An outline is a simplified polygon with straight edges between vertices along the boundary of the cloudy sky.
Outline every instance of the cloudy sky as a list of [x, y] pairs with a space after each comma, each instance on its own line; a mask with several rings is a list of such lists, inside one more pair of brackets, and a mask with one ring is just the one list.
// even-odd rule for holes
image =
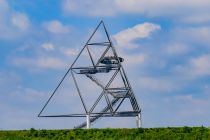
[[[71, 128], [86, 119], [64, 118], [38, 118], [37, 115], [44, 104], [94, 29], [101, 20], [104, 20], [115, 47], [121, 56], [125, 58], [124, 66], [137, 98], [142, 109], [143, 127], [193, 126], [210, 126], [210, 92], [210, 0], [158, 0], [154, 1], [150, 0], [66, 0], [39, 0], [33, 1], [23, 0], [19, 1], [7, 0], [0, 0], [0, 115], [0, 129], [28, 129], [32, 127], [39, 129], [50, 128], [50, 129], [65, 128]], [[54, 100], [59, 99], [53, 107], [48, 109], [52, 111], [70, 112], [81, 105], [75, 102], [76, 98], [72, 93], [75, 89], [69, 85], [69, 90], [65, 89], [68, 94], [64, 96], [58, 95]], [[135, 118], [108, 119], [105, 118], [92, 125], [95, 127], [135, 127]], [[84, 83], [82, 87], [92, 87]]]

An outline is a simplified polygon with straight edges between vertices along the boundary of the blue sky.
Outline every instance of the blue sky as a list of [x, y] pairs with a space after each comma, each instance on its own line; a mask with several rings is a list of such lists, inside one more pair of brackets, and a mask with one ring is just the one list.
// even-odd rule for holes
[[[210, 118], [210, 64], [209, 66], [210, 58], [210, 1], [208, 0], [169, 0], [171, 1], [159, 0], [155, 1], [149, 0], [103, 0], [99, 1], [89, 0], [84, 1], [80, 0], [62, 0], [58, 1], [54, 0], [39, 0], [33, 1], [23, 0], [19, 1], [5, 0], [0, 0], [0, 93], [0, 129], [27, 129], [33, 127], [38, 129], [49, 128], [71, 128], [84, 119], [70, 118], [66, 119], [49, 119], [37, 118], [37, 115], [43, 105], [50, 95], [60, 79], [66, 71], [100, 20], [104, 20], [116, 48], [120, 55], [125, 58], [124, 66], [136, 95], [142, 109], [143, 127], [193, 126], [210, 126], [209, 116]], [[93, 127], [135, 127], [135, 119], [127, 119], [123, 118], [119, 119], [103, 119], [94, 124]], [[54, 111], [65, 111], [60, 109], [59, 105], [71, 112], [67, 105], [70, 100], [76, 98], [69, 94], [62, 97], [60, 93], [59, 101], [56, 106], [52, 106]], [[73, 101], [72, 106], [79, 108]], [[71, 87], [69, 87], [69, 93], [73, 92]], [[89, 86], [84, 84], [85, 88]]]

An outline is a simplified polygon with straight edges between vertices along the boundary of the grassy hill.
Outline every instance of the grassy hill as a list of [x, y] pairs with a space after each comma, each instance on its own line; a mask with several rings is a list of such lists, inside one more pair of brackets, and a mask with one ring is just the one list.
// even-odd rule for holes
[[60, 130], [37, 130], [33, 129], [27, 130], [4, 131], [0, 131], [0, 140], [33, 140], [64, 140], [72, 140], [76, 139], [81, 140], [89, 140], [87, 139], [95, 140], [99, 140], [97, 139], [104, 140], [151, 140], [210, 140], [210, 129], [205, 127], [179, 127], [173, 128], [170, 127], [166, 128], [151, 128], [129, 129], [88, 129], [90, 130], [82, 129]]

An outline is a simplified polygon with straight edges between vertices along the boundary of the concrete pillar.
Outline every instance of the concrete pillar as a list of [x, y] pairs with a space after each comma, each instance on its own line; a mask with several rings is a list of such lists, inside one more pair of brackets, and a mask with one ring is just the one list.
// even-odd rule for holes
[[89, 129], [90, 127], [90, 115], [88, 113], [86, 116], [86, 125], [87, 123], [86, 128]]
[[136, 116], [136, 120], [137, 128], [141, 128], [142, 127], [141, 124], [142, 126], [141, 121], [141, 114], [140, 113]]

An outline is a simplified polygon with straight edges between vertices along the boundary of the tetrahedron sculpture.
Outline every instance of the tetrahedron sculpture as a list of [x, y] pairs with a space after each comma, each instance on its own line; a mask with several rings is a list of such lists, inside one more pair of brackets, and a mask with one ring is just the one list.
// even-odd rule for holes
[[[38, 117], [86, 117], [86, 122], [82, 123], [74, 128], [83, 128], [85, 127], [90, 128], [91, 123], [95, 122], [97, 120], [102, 117], [136, 117], [137, 127], [141, 127], [141, 110], [139, 106], [123, 67], [122, 64], [124, 60], [122, 57], [119, 57], [113, 45], [103, 21], [101, 21], [92, 34], [82, 49], [79, 53], [66, 73], [63, 77], [54, 91], [38, 115]], [[43, 110], [44, 110], [64, 80], [70, 74], [73, 80], [79, 97], [81, 102], [84, 109], [84, 113], [77, 114], [57, 115], [42, 115]], [[82, 76], [86, 78], [96, 86], [96, 87], [101, 89], [101, 92], [96, 94], [97, 98], [93, 101], [91, 101], [92, 105], [88, 108], [86, 102], [83, 97], [85, 95], [91, 96], [89, 93], [82, 93], [80, 89], [81, 85], [78, 82], [76, 76]], [[121, 110], [120, 108], [125, 101], [125, 100], [129, 100], [129, 104], [125, 104], [131, 106], [130, 110]], [[102, 33], [97, 34], [99, 28], [103, 30], [103, 34], [106, 39], [104, 40], [100, 40]], [[103, 103], [104, 104], [100, 105], [101, 110], [96, 109], [99, 105], [99, 104], [103, 99]], [[83, 61], [79, 60], [84, 57]]]

